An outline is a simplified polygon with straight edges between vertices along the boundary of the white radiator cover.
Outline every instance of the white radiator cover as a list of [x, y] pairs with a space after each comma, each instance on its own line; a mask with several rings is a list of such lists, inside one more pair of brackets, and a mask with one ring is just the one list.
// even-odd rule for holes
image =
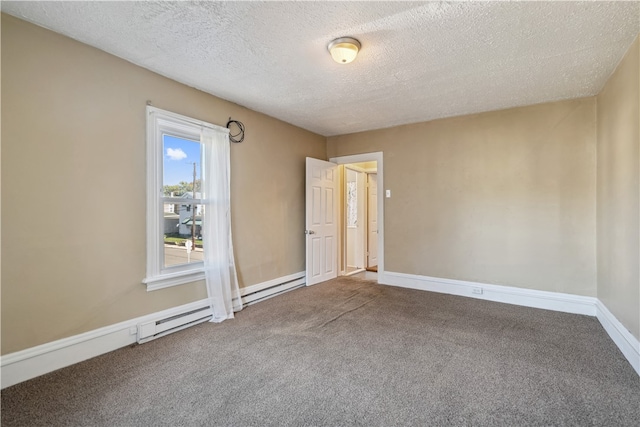
[[174, 332], [181, 330], [194, 325], [200, 323], [210, 320], [212, 316], [212, 311], [210, 305], [202, 305], [204, 306], [189, 311], [153, 321], [137, 324], [137, 341], [139, 344], [144, 343], [168, 334]]

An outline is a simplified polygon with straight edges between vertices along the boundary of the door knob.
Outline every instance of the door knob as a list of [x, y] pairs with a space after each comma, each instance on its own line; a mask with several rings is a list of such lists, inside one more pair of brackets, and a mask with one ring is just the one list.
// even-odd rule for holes
[[315, 231], [311, 230], [305, 230], [305, 234], [310, 234], [308, 235], [315, 234]]

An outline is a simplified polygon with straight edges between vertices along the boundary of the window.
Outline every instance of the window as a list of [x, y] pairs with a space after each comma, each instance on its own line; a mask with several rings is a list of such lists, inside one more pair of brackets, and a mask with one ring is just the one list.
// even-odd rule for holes
[[147, 290], [154, 290], [204, 279], [204, 254], [202, 225], [205, 206], [202, 199], [203, 146], [200, 140], [203, 128], [227, 130], [211, 124], [148, 106], [147, 111], [147, 274], [143, 282], [147, 284]]
[[357, 181], [351, 181], [347, 183], [347, 227], [357, 227]]

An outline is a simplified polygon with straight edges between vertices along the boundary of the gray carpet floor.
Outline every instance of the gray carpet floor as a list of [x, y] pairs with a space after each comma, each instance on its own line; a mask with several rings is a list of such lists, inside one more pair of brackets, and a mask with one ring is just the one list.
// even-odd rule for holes
[[640, 380], [595, 318], [386, 286], [351, 276], [284, 294], [246, 308], [235, 319], [221, 324], [205, 323], [142, 345], [128, 347], [2, 390], [1, 426], [307, 426], [510, 425], [638, 426], [640, 418]]

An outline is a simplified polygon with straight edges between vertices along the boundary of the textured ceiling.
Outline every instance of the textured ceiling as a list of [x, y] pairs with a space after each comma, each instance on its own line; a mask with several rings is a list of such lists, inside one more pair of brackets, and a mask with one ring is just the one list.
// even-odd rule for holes
[[[178, 81], [325, 136], [329, 136], [453, 116], [597, 94], [640, 31], [640, 3], [631, 2], [181, 2], [2, 2], [2, 11], [74, 38]], [[325, 46], [340, 35], [358, 38], [363, 47], [356, 61], [347, 65], [334, 64]]]

